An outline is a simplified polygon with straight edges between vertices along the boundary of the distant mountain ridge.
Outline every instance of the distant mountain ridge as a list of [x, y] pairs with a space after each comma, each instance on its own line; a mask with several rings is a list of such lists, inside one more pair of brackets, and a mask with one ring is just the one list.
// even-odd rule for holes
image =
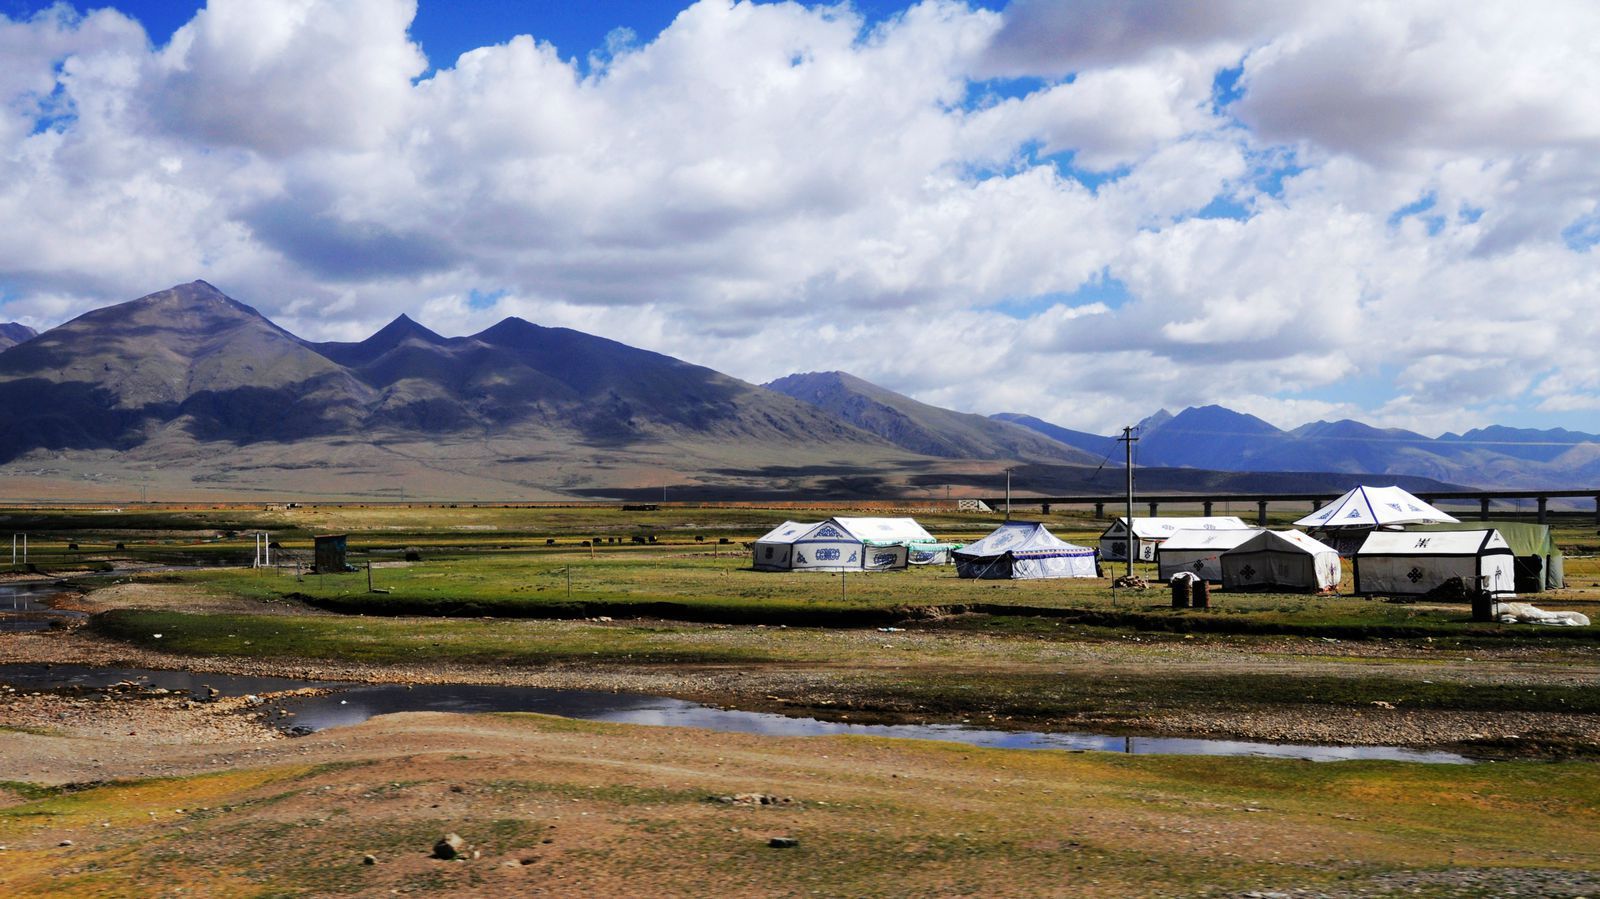
[[[137, 479], [198, 490], [295, 491], [304, 496], [418, 494], [418, 484], [438, 495], [519, 498], [657, 495], [669, 486], [681, 496], [732, 497], [933, 495], [959, 486], [988, 493], [1002, 467], [1014, 470], [1019, 491], [1113, 489], [1121, 461], [1116, 440], [1017, 415], [981, 416], [926, 404], [842, 372], [796, 373], [761, 387], [685, 361], [582, 332], [509, 318], [468, 337], [444, 337], [403, 314], [361, 342], [312, 342], [300, 338], [201, 280], [86, 313], [44, 333], [0, 348], [0, 477], [12, 497], [23, 474], [41, 497], [67, 496], [103, 483], [113, 496]], [[1247, 490], [1250, 483], [1314, 492], [1348, 483], [1357, 471], [1414, 475], [1416, 487], [1463, 481], [1462, 473], [1586, 470], [1600, 476], [1600, 445], [1581, 435], [1484, 429], [1431, 441], [1409, 432], [1380, 431], [1352, 422], [1318, 423], [1290, 432], [1217, 406], [1146, 418], [1138, 449], [1145, 482], [1170, 488]]]
[[[1212, 405], [1185, 409], [1175, 415], [1163, 410], [1144, 420], [1138, 427], [1137, 461], [1142, 465], [1180, 467], [1222, 471], [1281, 472], [1311, 471], [1414, 476], [1475, 486], [1583, 486], [1600, 480], [1600, 436], [1562, 429], [1540, 430], [1496, 426], [1433, 438], [1403, 429], [1382, 429], [1352, 420], [1312, 422], [1291, 430], [1282, 430], [1257, 417]], [[1021, 415], [997, 416], [1084, 448], [1112, 438], [1076, 432]]]
[[1089, 454], [1011, 422], [935, 407], [878, 386], [842, 371], [793, 374], [767, 383], [764, 387], [813, 405], [862, 430], [868, 431], [899, 447], [918, 454], [947, 458], [989, 458], [1091, 465], [1100, 461]]

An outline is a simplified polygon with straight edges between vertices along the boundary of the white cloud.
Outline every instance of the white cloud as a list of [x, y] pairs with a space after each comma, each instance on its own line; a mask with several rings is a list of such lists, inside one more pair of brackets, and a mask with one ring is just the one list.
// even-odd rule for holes
[[[203, 276], [309, 338], [359, 339], [403, 310], [445, 334], [473, 332], [508, 314], [593, 331], [761, 381], [795, 370], [840, 369], [970, 412], [1022, 411], [1080, 429], [1109, 430], [1160, 407], [1221, 402], [1291, 427], [1301, 415], [1459, 431], [1521, 405], [1533, 421], [1599, 430], [1600, 364], [1569, 347], [1594, 345], [1600, 199], [1600, 64], [1585, 42], [1600, 14], [1587, 4], [1053, 2], [1017, 0], [1002, 14], [934, 0], [872, 25], [846, 7], [701, 0], [650, 43], [618, 41], [581, 68], [539, 35], [512, 35], [429, 69], [408, 29], [415, 6], [406, 0], [214, 0], [162, 48], [152, 48], [136, 21], [108, 9], [80, 16], [63, 7], [0, 26], [0, 315], [46, 326], [89, 308]], [[1359, 400], [1327, 400], [1359, 380]]]

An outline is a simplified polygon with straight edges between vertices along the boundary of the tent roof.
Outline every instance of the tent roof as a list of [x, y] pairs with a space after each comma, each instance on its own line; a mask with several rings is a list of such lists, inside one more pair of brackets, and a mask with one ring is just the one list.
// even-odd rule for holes
[[1338, 554], [1335, 549], [1299, 531], [1290, 529], [1281, 531], [1263, 530], [1253, 535], [1233, 548], [1230, 552], [1239, 553], [1267, 551], [1297, 552], [1315, 555], [1322, 554]]
[[1458, 523], [1458, 520], [1398, 487], [1376, 487], [1358, 486], [1319, 510], [1295, 522], [1297, 526], [1331, 528], [1370, 528], [1379, 526], [1437, 522]]
[[1217, 530], [1178, 530], [1160, 545], [1160, 551], [1197, 550], [1223, 550], [1230, 549], [1249, 539], [1256, 533], [1256, 529], [1243, 530], [1230, 528]]
[[957, 551], [960, 556], [972, 558], [992, 558], [1008, 553], [1019, 554], [1065, 552], [1091, 553], [1091, 549], [1062, 541], [1050, 532], [1042, 523], [1034, 522], [1012, 521], [1001, 525], [983, 538], [967, 545]]
[[1486, 549], [1499, 549], [1509, 551], [1509, 546], [1498, 531], [1479, 529], [1433, 532], [1416, 532], [1374, 531], [1369, 534], [1356, 555], [1445, 556], [1474, 556]]
[[864, 541], [887, 542], [930, 542], [936, 539], [912, 518], [860, 517], [835, 517], [830, 520], [838, 524], [856, 538]]
[[[1135, 536], [1144, 539], [1165, 539], [1182, 530], [1242, 530], [1254, 528], [1235, 516], [1211, 516], [1209, 517], [1134, 517], [1133, 522], [1133, 532]], [[1112, 526], [1124, 525], [1127, 519], [1119, 517]]]
[[757, 540], [758, 543], [769, 543], [792, 544], [805, 534], [818, 526], [822, 522], [804, 522], [786, 521]]

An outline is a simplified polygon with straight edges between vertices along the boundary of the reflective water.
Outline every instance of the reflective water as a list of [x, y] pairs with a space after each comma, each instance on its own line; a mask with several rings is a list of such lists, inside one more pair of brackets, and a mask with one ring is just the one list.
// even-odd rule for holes
[[53, 609], [46, 604], [46, 600], [53, 595], [62, 592], [60, 588], [47, 583], [0, 584], [0, 633], [34, 631], [46, 629], [55, 621], [86, 617], [83, 613]]
[[988, 730], [961, 725], [890, 725], [854, 724], [772, 714], [720, 709], [672, 698], [635, 694], [522, 687], [449, 684], [421, 685], [352, 685], [284, 678], [253, 677], [146, 670], [33, 665], [0, 667], [0, 681], [24, 689], [47, 689], [76, 685], [91, 689], [127, 680], [199, 694], [208, 686], [226, 695], [256, 694], [305, 687], [331, 687], [336, 691], [326, 695], [275, 698], [270, 706], [293, 714], [272, 717], [277, 725], [311, 731], [357, 724], [379, 714], [420, 711], [463, 712], [533, 712], [580, 719], [645, 725], [676, 726], [776, 736], [810, 736], [838, 734], [947, 741], [977, 746], [1018, 749], [1089, 750], [1139, 754], [1254, 756], [1331, 761], [1364, 759], [1459, 764], [1471, 761], [1454, 753], [1394, 747], [1356, 747], [1174, 738], [1132, 737], [1076, 732], [1055, 733]]

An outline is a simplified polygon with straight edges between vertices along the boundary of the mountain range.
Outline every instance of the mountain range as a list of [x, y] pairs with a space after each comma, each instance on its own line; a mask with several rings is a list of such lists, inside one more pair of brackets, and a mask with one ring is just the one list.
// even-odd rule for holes
[[[760, 386], [687, 362], [585, 333], [508, 318], [470, 337], [444, 337], [403, 315], [360, 342], [311, 342], [297, 337], [201, 280], [93, 311], [39, 335], [19, 326], [1, 326], [0, 363], [0, 495], [13, 499], [127, 496], [134, 485], [171, 497], [221, 496], [542, 499], [588, 496], [751, 499], [995, 493], [1008, 467], [1020, 493], [1117, 492], [1121, 480], [1116, 440], [1018, 415], [983, 416], [935, 407], [842, 372], [798, 373]], [[1474, 480], [1486, 469], [1521, 478], [1524, 472], [1590, 471], [1600, 447], [1589, 435], [1492, 429], [1438, 438], [1368, 428], [1355, 422], [1321, 423], [1287, 432], [1217, 406], [1153, 415], [1141, 425], [1140, 478], [1146, 490], [1341, 491], [1373, 471], [1414, 490]]]
[[[1175, 415], [1163, 410], [1141, 421], [1137, 428], [1137, 462], [1142, 465], [1232, 471], [1272, 472], [1313, 471], [1416, 476], [1480, 487], [1581, 487], [1600, 481], [1600, 436], [1563, 429], [1536, 430], [1496, 426], [1432, 437], [1402, 429], [1382, 429], [1351, 420], [1313, 422], [1291, 430], [1282, 430], [1257, 417], [1213, 405], [1185, 409]], [[1090, 452], [1108, 453], [1116, 438], [1072, 431], [1031, 417], [1001, 413], [994, 418], [1031, 428], [1040, 434]], [[1121, 450], [1112, 452], [1120, 460]]]

